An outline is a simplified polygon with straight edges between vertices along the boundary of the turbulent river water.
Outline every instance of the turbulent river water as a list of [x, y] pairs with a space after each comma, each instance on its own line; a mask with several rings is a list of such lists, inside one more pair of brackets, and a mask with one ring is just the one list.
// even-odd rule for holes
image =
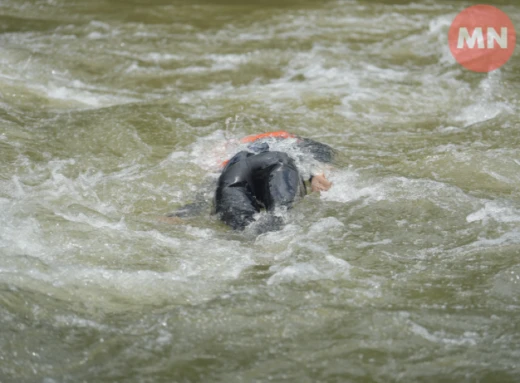
[[[448, 28], [457, 13], [472, 3], [456, 1], [233, 1], [1, 0], [0, 15], [0, 382], [372, 382], [520, 382], [520, 61], [518, 51], [504, 67], [488, 74], [469, 72], [454, 62], [447, 43]], [[248, 134], [282, 129], [327, 143], [337, 149], [341, 157], [329, 176], [334, 186], [327, 192], [305, 196], [287, 215], [284, 230], [254, 236], [252, 232], [234, 233], [207, 212], [170, 225], [159, 218], [201, 196], [211, 200], [212, 184], [226, 155], [226, 142]], [[495, 2], [520, 29], [520, 4]]]

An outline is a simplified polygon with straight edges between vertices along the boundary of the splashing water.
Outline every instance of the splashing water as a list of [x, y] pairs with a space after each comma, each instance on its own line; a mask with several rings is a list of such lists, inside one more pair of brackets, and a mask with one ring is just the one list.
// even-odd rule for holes
[[[316, 382], [461, 381], [514, 382], [519, 375], [520, 181], [519, 63], [517, 54], [500, 70], [487, 74], [468, 73], [452, 60], [446, 38], [450, 22], [464, 4], [426, 1], [412, 3], [355, 1], [253, 3], [213, 2], [133, 2], [62, 0], [22, 2], [8, 0], [0, 3], [0, 329], [0, 382], [157, 381], [281, 381]], [[210, 200], [222, 163], [240, 149], [242, 136], [281, 129], [331, 145], [340, 153], [335, 169], [324, 169], [334, 186], [321, 194], [309, 194], [284, 215], [287, 224], [279, 231], [255, 235], [253, 230], [235, 234], [208, 212], [169, 225], [160, 218], [199, 197]], [[301, 157], [290, 140], [269, 142], [274, 148], [289, 152], [298, 161]], [[502, 9], [520, 26], [520, 7], [504, 1]], [[299, 162], [303, 173], [315, 171], [313, 162]]]

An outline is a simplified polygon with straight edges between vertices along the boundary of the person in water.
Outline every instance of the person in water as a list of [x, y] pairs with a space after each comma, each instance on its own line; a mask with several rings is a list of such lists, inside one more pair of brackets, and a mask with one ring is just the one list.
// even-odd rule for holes
[[[329, 146], [309, 139], [296, 136], [284, 131], [279, 131], [245, 137], [241, 142], [249, 143], [246, 150], [241, 151], [232, 157], [225, 166], [218, 180], [215, 196], [215, 212], [220, 220], [236, 230], [242, 230], [256, 220], [254, 216], [264, 208], [269, 215], [273, 230], [281, 225], [281, 219], [274, 214], [276, 209], [287, 209], [291, 208], [297, 197], [305, 195], [306, 191], [304, 176], [298, 168], [295, 159], [285, 152], [271, 148], [270, 144], [275, 147], [276, 141], [292, 139], [292, 146], [303, 156], [311, 156], [313, 160], [323, 163], [331, 163], [334, 156], [334, 150]], [[307, 174], [312, 191], [326, 191], [331, 187], [331, 183], [326, 179], [325, 174]]]
[[[290, 209], [297, 198], [305, 196], [307, 189], [304, 181], [309, 180], [312, 192], [329, 190], [332, 184], [323, 173], [321, 164], [331, 164], [336, 152], [329, 146], [310, 139], [297, 136], [284, 131], [276, 131], [245, 137], [241, 141], [245, 148], [223, 164], [224, 168], [218, 179], [214, 199], [214, 212], [219, 219], [235, 230], [242, 230], [255, 221], [255, 216], [264, 208], [267, 213], [263, 218], [260, 231], [278, 230], [283, 223], [283, 219], [276, 214], [276, 210]], [[174, 219], [190, 216], [202, 210], [204, 203], [200, 201], [188, 205], [167, 216]]]

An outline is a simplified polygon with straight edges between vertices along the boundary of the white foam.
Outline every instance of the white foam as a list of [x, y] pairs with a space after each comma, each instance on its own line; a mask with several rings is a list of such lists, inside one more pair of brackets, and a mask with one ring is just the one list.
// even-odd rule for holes
[[480, 238], [474, 242], [469, 245], [469, 248], [473, 250], [476, 249], [488, 248], [493, 247], [511, 245], [515, 245], [520, 243], [520, 230], [512, 230], [496, 238]]
[[320, 198], [325, 201], [345, 202], [349, 202], [369, 197], [375, 200], [385, 199], [385, 194], [381, 186], [376, 184], [370, 185], [360, 180], [359, 175], [355, 170], [345, 170], [335, 171], [330, 174], [329, 179], [332, 183], [332, 187], [326, 192], [321, 193]]
[[385, 200], [393, 201], [408, 200], [429, 200], [444, 209], [451, 210], [457, 208], [458, 204], [463, 203], [474, 205], [475, 199], [465, 193], [460, 189], [451, 185], [436, 181], [427, 179], [411, 179], [404, 177], [399, 177], [369, 178], [361, 177], [359, 173], [351, 169], [334, 171], [330, 176], [330, 179], [333, 184], [329, 191], [321, 193], [321, 199], [327, 201], [344, 202], [349, 202], [360, 200], [365, 204]]
[[149, 61], [157, 63], [160, 63], [174, 61], [179, 61], [185, 58], [184, 57], [183, 55], [169, 53], [157, 52], [151, 52], [139, 56], [139, 60], [140, 59], [144, 61]]
[[333, 217], [326, 217], [328, 218], [323, 218], [312, 224], [310, 228], [309, 229], [309, 233], [322, 233], [330, 231], [330, 230], [344, 227], [344, 224], [337, 219]]
[[118, 231], [126, 229], [126, 224], [123, 216], [118, 222], [112, 222], [108, 219], [96, 216], [83, 214], [85, 213], [73, 214], [55, 212], [56, 215], [61, 217], [65, 219], [70, 222], [83, 223], [98, 229], [110, 229]]
[[501, 83], [501, 70], [497, 70], [487, 74], [485, 78], [480, 81], [479, 88], [475, 93], [474, 97], [477, 101], [462, 109], [459, 115], [455, 117], [455, 120], [462, 122], [465, 126], [469, 126], [478, 123], [493, 119], [503, 113], [513, 114], [514, 112], [513, 108], [507, 103], [493, 100], [496, 92], [503, 86]]
[[23, 210], [23, 202], [18, 202], [5, 198], [0, 198], [0, 248], [5, 255], [26, 255], [40, 258], [44, 256], [47, 250], [43, 243], [41, 227], [37, 219], [29, 216], [19, 217], [18, 211]]
[[[41, 105], [57, 108], [95, 108], [133, 102], [141, 100], [133, 90], [116, 90], [112, 88], [90, 84], [77, 78], [72, 78], [68, 70], [59, 70], [54, 67], [48, 66], [40, 60], [33, 60], [31, 55], [25, 60], [25, 64], [21, 65], [18, 50], [0, 49], [0, 78], [7, 80], [9, 86], [16, 90], [15, 96], [22, 97], [37, 96], [48, 100], [49, 104], [44, 103]], [[92, 32], [89, 38], [96, 39], [104, 37], [98, 32]]]
[[66, 327], [72, 326], [77, 327], [88, 328], [92, 328], [100, 330], [109, 330], [108, 326], [99, 323], [95, 321], [86, 319], [71, 315], [57, 315], [53, 318], [56, 320], [55, 324], [60, 325]]
[[99, 90], [93, 89], [95, 92], [89, 90], [77, 83], [73, 83], [73, 87], [58, 85], [50, 81], [47, 85], [32, 85], [33, 88], [46, 94], [48, 98], [56, 100], [61, 100], [69, 102], [76, 102], [88, 106], [93, 107], [108, 106], [138, 101], [140, 99], [132, 97], [115, 95], [104, 93], [100, 88]]
[[464, 332], [461, 337], [449, 336], [445, 331], [438, 331], [430, 332], [424, 327], [418, 324], [411, 321], [412, 320], [407, 320], [408, 327], [412, 333], [421, 337], [433, 343], [443, 343], [448, 345], [461, 346], [475, 346], [479, 340], [479, 337], [477, 333], [468, 331]]
[[327, 255], [320, 259], [318, 252], [315, 257], [319, 258], [309, 262], [302, 262], [296, 263], [286, 266], [279, 266], [281, 265], [272, 266], [270, 270], [276, 272], [265, 282], [269, 285], [292, 282], [305, 282], [330, 279], [334, 280], [341, 279], [345, 279], [349, 278], [350, 270], [350, 264], [344, 260], [331, 255]]
[[250, 60], [251, 54], [211, 54], [206, 56], [215, 62], [210, 69], [214, 71], [228, 70], [232, 70], [238, 67], [238, 66], [247, 62]]
[[493, 220], [497, 222], [508, 223], [520, 222], [520, 209], [516, 209], [510, 206], [504, 205], [503, 203], [496, 201], [489, 201], [484, 204], [484, 207], [475, 212], [470, 214], [466, 217], [466, 221], [470, 223], [480, 221], [484, 224], [487, 224], [489, 220]]
[[191, 161], [206, 170], [216, 172], [220, 170], [223, 163], [231, 158], [238, 150], [240, 144], [237, 139], [230, 138], [225, 131], [217, 130], [207, 136], [199, 138], [197, 140], [193, 145], [190, 153]]
[[278, 271], [268, 279], [267, 283], [269, 285], [283, 282], [300, 281], [307, 281], [323, 279], [323, 275], [318, 271], [314, 265], [307, 263], [301, 263], [299, 264], [293, 265], [285, 267]]

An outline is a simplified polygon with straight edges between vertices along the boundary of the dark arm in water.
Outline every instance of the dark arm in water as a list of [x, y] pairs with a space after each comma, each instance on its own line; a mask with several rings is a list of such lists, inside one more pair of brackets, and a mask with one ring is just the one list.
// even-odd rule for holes
[[325, 144], [315, 141], [311, 139], [299, 137], [297, 144], [303, 152], [309, 154], [316, 160], [323, 163], [332, 163], [337, 152], [331, 147]]

